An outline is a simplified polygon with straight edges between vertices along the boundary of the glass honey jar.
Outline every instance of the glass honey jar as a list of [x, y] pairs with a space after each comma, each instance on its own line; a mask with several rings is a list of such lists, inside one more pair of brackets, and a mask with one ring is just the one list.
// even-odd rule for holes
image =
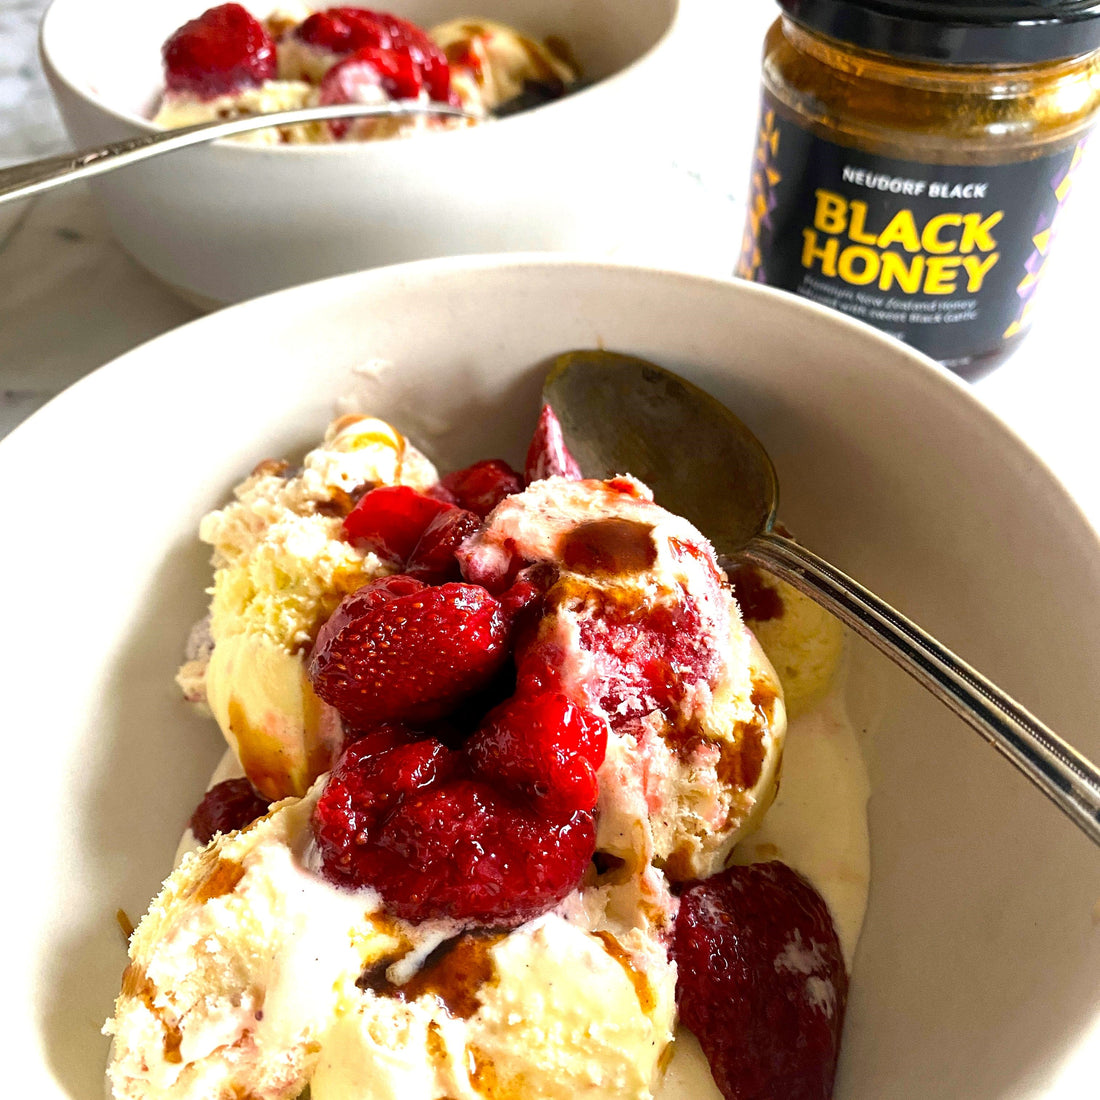
[[737, 275], [786, 289], [869, 322], [973, 380], [1007, 358], [1025, 333], [1061, 213], [1078, 173], [1088, 133], [1100, 107], [1100, 0], [779, 0], [782, 13], [766, 35], [762, 73], [762, 102], [745, 233]]

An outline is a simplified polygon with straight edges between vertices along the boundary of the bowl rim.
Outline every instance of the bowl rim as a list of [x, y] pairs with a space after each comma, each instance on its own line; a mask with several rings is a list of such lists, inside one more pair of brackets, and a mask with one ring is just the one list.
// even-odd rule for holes
[[[1025, 444], [1009, 427], [998, 425], [998, 420], [977, 398], [972, 389], [918, 352], [858, 321], [781, 291], [727, 276], [717, 278], [676, 271], [666, 272], [621, 263], [529, 254], [524, 256], [451, 257], [344, 275], [273, 293], [284, 296], [266, 304], [269, 312], [292, 301], [286, 294], [296, 294], [304, 309], [313, 309], [336, 294], [353, 293], [362, 300], [375, 289], [400, 287], [403, 294], [432, 290], [428, 284], [464, 274], [474, 278], [496, 272], [505, 275], [534, 269], [536, 274], [570, 280], [586, 274], [598, 276], [602, 271], [612, 278], [639, 283], [660, 280], [663, 284], [730, 300], [732, 295], [747, 302], [782, 307], [783, 312], [796, 313], [862, 345], [865, 350], [880, 351], [882, 363], [885, 377], [896, 376], [898, 382], [911, 386], [931, 403], [949, 398], [977, 431], [987, 428], [1006, 452], [1024, 453]], [[148, 372], [140, 373], [137, 368], [148, 364], [153, 345], [178, 336], [177, 328], [110, 360], [97, 371], [92, 372], [54, 401], [66, 401], [66, 395], [84, 397], [96, 384], [92, 379], [114, 387], [130, 378], [144, 378], [146, 387], [156, 377]], [[231, 312], [240, 308], [254, 309], [271, 294], [195, 320], [182, 327], [200, 326], [193, 334], [202, 334], [204, 342], [212, 334], [240, 325], [246, 314]], [[1043, 1049], [1056, 1057], [1058, 1062], [1081, 1049], [1087, 1049], [1088, 1031], [1075, 1028], [1064, 1031], [1062, 1040], [1046, 1042]], [[15, 442], [15, 448], [5, 452], [5, 445], [0, 441], [0, 467], [15, 469], [21, 458], [29, 458], [34, 440], [21, 425], [8, 439]], [[1071, 498], [1064, 488], [1048, 501], [1049, 515], [1069, 515]], [[41, 1014], [24, 1013], [31, 1028], [36, 1036], [46, 1034], [41, 1025]], [[1055, 491], [1060, 487], [1055, 479], [1048, 479], [1038, 470], [1033, 472], [1041, 484], [1045, 482]], [[40, 411], [26, 422], [46, 427]], [[61, 410], [52, 402], [44, 408], [70, 415], [76, 407]], [[678, 341], [689, 342], [691, 334], [679, 326]], [[227, 477], [217, 491], [223, 496], [231, 483]], [[1071, 1090], [1060, 1090], [1058, 1095], [1082, 1095]], [[254, 460], [256, 456], [250, 447], [245, 450], [248, 459]], [[1026, 1062], [1029, 1067], [1039, 1065], [1037, 1057]], [[43, 1002], [36, 997], [32, 1004], [35, 1008]], [[1078, 525], [1081, 534], [1087, 529], [1083, 523]], [[843, 371], [843, 358], [836, 366]], [[303, 428], [300, 439], [307, 438]], [[178, 500], [171, 509], [179, 509]], [[41, 432], [32, 433], [40, 440]], [[35, 952], [42, 950], [35, 942]], [[849, 1046], [849, 1056], [856, 1047]], [[880, 1092], [884, 1081], [879, 1078]], [[919, 1028], [920, 1020], [912, 1023]]]
[[896, 367], [919, 379], [922, 386], [946, 391], [969, 407], [982, 431], [1009, 438], [1020, 454], [1027, 456], [1031, 473], [1060, 491], [1062, 505], [1071, 510], [1081, 532], [1089, 533], [1095, 552], [1100, 556], [1100, 528], [1042, 455], [1001, 416], [981, 401], [971, 385], [929, 356], [864, 321], [782, 289], [732, 275], [724, 276], [569, 252], [520, 251], [442, 256], [408, 261], [337, 274], [286, 287], [228, 305], [179, 325], [130, 348], [90, 371], [51, 398], [0, 441], [0, 463], [14, 447], [3, 447], [10, 440], [23, 437], [25, 425], [35, 424], [55, 403], [68, 400], [71, 392], [91, 384], [108, 369], [127, 364], [138, 351], [173, 336], [179, 329], [198, 325], [232, 323], [238, 312], [253, 303], [288, 296], [294, 300], [326, 295], [329, 290], [344, 284], [368, 284], [375, 280], [412, 282], [462, 271], [475, 276], [480, 272], [556, 268], [602, 272], [627, 278], [664, 280], [722, 289], [721, 293], [737, 293], [784, 301], [785, 307], [815, 316], [818, 323], [846, 331], [858, 340], [875, 344], [894, 359]]
[[[592, 95], [653, 64], [655, 58], [664, 54], [683, 23], [684, 0], [665, 0], [671, 7], [671, 16], [663, 32], [647, 50], [621, 69], [585, 88], [556, 100], [495, 121], [493, 127], [475, 126], [440, 130], [425, 134], [418, 134], [416, 138], [429, 137], [437, 140], [495, 131], [497, 126], [535, 115], [542, 117], [551, 109], [579, 101], [587, 104]], [[50, 0], [39, 21], [37, 47], [40, 62], [51, 86], [61, 85], [71, 94], [103, 115], [150, 135], [168, 131], [145, 117], [113, 106], [66, 75], [51, 53], [50, 39], [58, 33], [55, 26], [58, 22], [57, 9], [76, 0]], [[348, 143], [311, 143], [266, 145], [220, 139], [209, 144], [220, 148], [239, 150], [247, 155], [310, 156], [337, 156], [362, 155], [364, 150], [393, 148], [391, 140]]]

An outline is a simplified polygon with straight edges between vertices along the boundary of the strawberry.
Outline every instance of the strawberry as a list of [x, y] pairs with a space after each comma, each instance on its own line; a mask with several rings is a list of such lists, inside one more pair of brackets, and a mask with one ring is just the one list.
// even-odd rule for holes
[[345, 751], [353, 741], [356, 745], [356, 752], [362, 755], [378, 755], [389, 750], [412, 742], [418, 739], [417, 732], [402, 723], [392, 722], [378, 722], [363, 727], [346, 729], [343, 748]]
[[268, 811], [269, 802], [255, 791], [247, 778], [237, 778], [224, 781], [209, 788], [190, 819], [190, 829], [198, 842], [205, 845], [217, 833], [227, 833], [244, 827]]
[[327, 864], [330, 871], [343, 877], [352, 874], [353, 854], [361, 836], [381, 822], [403, 797], [439, 781], [453, 773], [460, 757], [436, 739], [402, 740], [390, 737], [390, 744], [380, 743], [379, 737], [368, 735], [352, 742], [346, 747], [324, 790], [325, 808], [319, 811], [318, 818], [324, 821], [329, 850]]
[[696, 1035], [709, 1062], [715, 1082], [726, 1100], [827, 1100], [831, 1095], [846, 1004], [848, 979], [838, 938], [825, 902], [807, 881], [780, 861], [733, 867], [685, 889], [676, 922], [673, 953], [678, 967], [677, 1000], [682, 1022]]
[[474, 513], [458, 507], [452, 507], [438, 513], [428, 524], [406, 562], [406, 573], [429, 584], [440, 584], [461, 579], [456, 553], [458, 546], [479, 528], [481, 523], [480, 517]]
[[577, 885], [595, 849], [595, 826], [592, 812], [544, 816], [522, 805], [486, 781], [469, 775], [465, 757], [434, 739], [388, 748], [375, 757], [357, 741], [349, 745], [321, 794], [311, 823], [326, 877], [341, 885], [377, 889], [391, 913], [412, 922], [441, 918], [509, 926], [531, 919], [559, 902]]
[[503, 460], [491, 459], [478, 462], [470, 466], [452, 473], [442, 478], [440, 484], [460, 506], [471, 511], [484, 519], [507, 495], [522, 492], [525, 486], [524, 479]]
[[295, 28], [294, 36], [302, 41], [335, 54], [345, 55], [363, 47], [373, 46], [387, 49], [403, 37], [406, 30], [417, 30], [412, 25], [391, 15], [360, 8], [339, 6], [312, 13]]
[[[421, 74], [407, 54], [365, 46], [333, 65], [325, 74], [320, 85], [319, 102], [323, 105], [347, 103], [369, 103], [390, 100], [418, 98], [422, 87]], [[346, 133], [350, 123], [344, 120], [330, 120], [330, 127], [338, 139]]]
[[415, 578], [399, 574], [374, 581], [345, 598], [319, 632], [309, 666], [309, 677], [318, 696], [333, 706], [350, 725], [441, 717], [488, 683], [509, 657], [511, 622], [498, 600], [480, 587], [456, 582], [430, 588]]
[[371, 490], [364, 495], [346, 517], [343, 526], [344, 537], [358, 548], [371, 551], [392, 562], [403, 565], [411, 555], [426, 529], [435, 518], [454, 509], [448, 505], [405, 486], [383, 486]]
[[525, 472], [527, 484], [552, 476], [560, 476], [578, 480], [582, 475], [578, 464], [566, 447], [560, 422], [549, 405], [543, 405], [526, 457]]
[[606, 750], [607, 726], [593, 714], [575, 704], [559, 691], [518, 693], [492, 711], [464, 747], [476, 772], [531, 800], [543, 810], [567, 812], [595, 809], [598, 793], [596, 773]]
[[377, 840], [386, 856], [390, 875], [374, 884], [394, 912], [408, 921], [439, 917], [508, 926], [518, 925], [552, 908], [577, 886], [595, 850], [595, 818], [591, 812], [551, 815], [538, 814], [485, 782], [474, 779], [457, 779], [407, 797], [387, 819]]
[[595, 850], [596, 771], [606, 750], [606, 724], [558, 692], [537, 690], [499, 702], [516, 684], [507, 656], [512, 626], [536, 607], [541, 590], [531, 579], [519, 579], [497, 600], [479, 587], [451, 582], [432, 588], [405, 574], [378, 580], [346, 598], [320, 632], [309, 670], [316, 692], [342, 713], [351, 730], [342, 756], [320, 796], [311, 821], [326, 877], [341, 885], [376, 889], [394, 914], [410, 921], [441, 918], [512, 926], [545, 912], [576, 887]]
[[[425, 32], [413, 24], [394, 15], [351, 7], [334, 7], [311, 15], [296, 28], [295, 35], [301, 41], [340, 56], [346, 56], [368, 48], [405, 59], [393, 62], [395, 71], [407, 72], [410, 68], [416, 74], [417, 90], [407, 97], [413, 98], [423, 85], [432, 100], [451, 101], [450, 68], [445, 56]], [[394, 98], [406, 98], [405, 92]], [[329, 100], [329, 102], [342, 102], [348, 100]]]
[[261, 23], [239, 4], [227, 3], [210, 9], [182, 26], [167, 39], [162, 49], [167, 89], [171, 92], [187, 94], [206, 99], [238, 91], [243, 88], [256, 86], [276, 77], [276, 55], [274, 42]]

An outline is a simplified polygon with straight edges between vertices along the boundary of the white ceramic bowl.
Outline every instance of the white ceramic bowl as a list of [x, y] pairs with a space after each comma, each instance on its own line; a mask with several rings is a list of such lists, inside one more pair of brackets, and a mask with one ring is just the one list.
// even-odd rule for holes
[[[350, 393], [424, 443], [440, 462], [460, 464], [492, 453], [521, 461], [547, 357], [571, 347], [601, 345], [649, 357], [687, 375], [729, 403], [760, 435], [779, 467], [785, 519], [806, 543], [860, 578], [970, 659], [1094, 759], [1099, 757], [1100, 543], [1061, 487], [1030, 452], [945, 372], [873, 330], [801, 300], [751, 284], [539, 258], [434, 261], [324, 281], [218, 312], [142, 346], [73, 386], [0, 443], [0, 475], [10, 527], [0, 545], [0, 572], [7, 579], [2, 653], [8, 834], [4, 1032], [19, 1072], [19, 1096], [99, 1100], [106, 1043], [97, 1030], [110, 1011], [125, 957], [115, 909], [140, 914], [168, 868], [180, 830], [222, 750], [214, 725], [191, 714], [171, 681], [190, 625], [204, 611], [208, 548], [196, 541], [197, 522], [261, 456], [301, 453], [321, 433], [340, 398]], [[853, 644], [849, 705], [858, 728], [870, 730], [872, 881], [869, 912], [852, 977], [852, 997], [836, 1097], [846, 1100], [1075, 1100], [1094, 1095], [1100, 1044], [1099, 852], [976, 735], [865, 644]]]
[[[463, 13], [498, 18], [539, 37], [556, 33], [570, 43], [592, 87], [550, 105], [486, 126], [408, 140], [312, 147], [258, 147], [226, 142], [192, 149], [97, 179], [92, 185], [120, 242], [144, 267], [203, 306], [225, 303], [312, 279], [372, 266], [444, 255], [521, 250], [569, 250], [603, 253], [645, 235], [668, 192], [667, 163], [675, 102], [667, 93], [679, 54], [680, 0], [395, 0], [387, 7], [425, 27]], [[42, 23], [40, 42], [43, 65], [71, 139], [80, 148], [153, 131], [149, 117], [162, 86], [160, 47], [167, 35], [214, 0], [54, 0]], [[273, 0], [251, 0], [261, 15], [276, 6]]]

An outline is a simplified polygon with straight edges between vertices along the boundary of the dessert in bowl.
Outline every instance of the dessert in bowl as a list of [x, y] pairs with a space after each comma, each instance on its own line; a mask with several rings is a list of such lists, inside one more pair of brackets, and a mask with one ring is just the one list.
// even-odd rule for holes
[[[445, 261], [333, 280], [218, 313], [133, 352], [57, 400], [0, 446], [13, 506], [44, 531], [56, 527], [56, 501], [42, 499], [42, 484], [72, 484], [74, 464], [92, 454], [102, 483], [123, 487], [118, 507], [87, 491], [65, 499], [66, 538], [10, 541], [4, 551], [10, 576], [68, 576], [76, 530], [87, 584], [55, 614], [31, 585], [12, 586], [9, 611], [22, 626], [5, 657], [11, 722], [38, 735], [15, 739], [12, 766], [37, 778], [16, 809], [36, 826], [36, 845], [16, 857], [26, 896], [19, 919], [34, 931], [30, 949], [12, 959], [13, 1000], [23, 1007], [7, 1026], [26, 1057], [35, 1096], [99, 1096], [108, 1046], [98, 1029], [110, 1014], [127, 955], [113, 912], [142, 913], [169, 868], [180, 833], [225, 749], [209, 718], [195, 718], [172, 683], [184, 637], [206, 610], [210, 565], [194, 531], [263, 455], [304, 456], [349, 397], [414, 439], [441, 471], [461, 469], [492, 453], [521, 468], [548, 359], [565, 348], [606, 344], [668, 365], [719, 396], [759, 433], [778, 464], [788, 525], [974, 659], [1090, 755], [1097, 751], [1090, 663], [1100, 639], [1087, 605], [1099, 590], [1096, 537], [1048, 473], [953, 380], [918, 356], [857, 325], [762, 287], [644, 271], [544, 260]], [[850, 645], [846, 701], [867, 753], [872, 877], [867, 916], [854, 962], [835, 1096], [1087, 1096], [1095, 1056], [1096, 856], [1077, 832], [956, 720], [864, 645]], [[59, 628], [68, 652], [62, 693], [56, 677]], [[112, 537], [96, 540], [108, 507]], [[41, 767], [44, 742], [57, 766]]]
[[379, 140], [483, 123], [503, 112], [512, 113], [559, 99], [579, 78], [565, 42], [553, 38], [542, 44], [506, 24], [466, 16], [424, 29], [389, 13], [354, 7], [277, 9], [262, 20], [233, 2], [215, 6], [173, 31], [164, 44], [165, 89], [152, 120], [156, 125], [171, 128], [281, 110], [346, 103], [434, 102], [463, 108], [468, 117], [457, 119], [422, 114], [403, 118], [346, 120], [260, 130], [236, 139], [270, 144]]
[[[115, 1097], [284, 1097], [365, 1095], [647, 1098], [682, 1094], [663, 1083], [678, 1012], [698, 1036], [725, 1095], [831, 1094], [849, 974], [866, 894], [865, 778], [853, 733], [786, 721], [781, 682], [754, 637], [705, 538], [632, 478], [582, 479], [550, 407], [544, 408], [522, 470], [494, 458], [439, 476], [425, 456], [387, 423], [362, 415], [341, 416], [298, 466], [267, 459], [199, 529], [216, 550], [212, 610], [180, 679], [188, 697], [208, 703], [232, 749], [218, 773], [244, 773], [212, 785], [191, 821], [200, 852], [186, 854], [136, 932], [109, 1031], [116, 1039], [109, 1074]], [[828, 690], [841, 654], [841, 629], [794, 594], [752, 577], [752, 610], [776, 626], [774, 653]], [[809, 813], [786, 792], [771, 813], [786, 745], [785, 784], [831, 787]], [[783, 823], [828, 833], [816, 852], [784, 837]], [[829, 654], [812, 671], [797, 656], [810, 644]], [[706, 961], [724, 950], [732, 962], [717, 981]]]
[[[675, 98], [654, 93], [675, 84], [683, 63], [678, 0], [558, 0], [553, 4], [491, 0], [474, 11], [445, 0], [405, 0], [387, 9], [421, 28], [432, 28], [470, 15], [517, 28], [535, 42], [564, 41], [587, 86], [563, 98], [490, 124], [446, 129], [399, 141], [348, 141], [272, 146], [229, 141], [198, 147], [95, 181], [92, 186], [119, 241], [147, 269], [201, 305], [221, 304], [326, 275], [423, 257], [524, 250], [604, 252], [645, 235], [652, 210], [667, 193], [667, 163], [662, 162], [663, 135], [674, 135]], [[44, 67], [73, 143], [85, 147], [150, 132], [165, 89], [161, 50], [171, 35], [210, 5], [181, 0], [150, 6], [134, 0], [112, 0], [93, 11], [80, 0], [54, 0], [43, 21], [40, 42]], [[276, 7], [252, 9], [261, 20]]]

